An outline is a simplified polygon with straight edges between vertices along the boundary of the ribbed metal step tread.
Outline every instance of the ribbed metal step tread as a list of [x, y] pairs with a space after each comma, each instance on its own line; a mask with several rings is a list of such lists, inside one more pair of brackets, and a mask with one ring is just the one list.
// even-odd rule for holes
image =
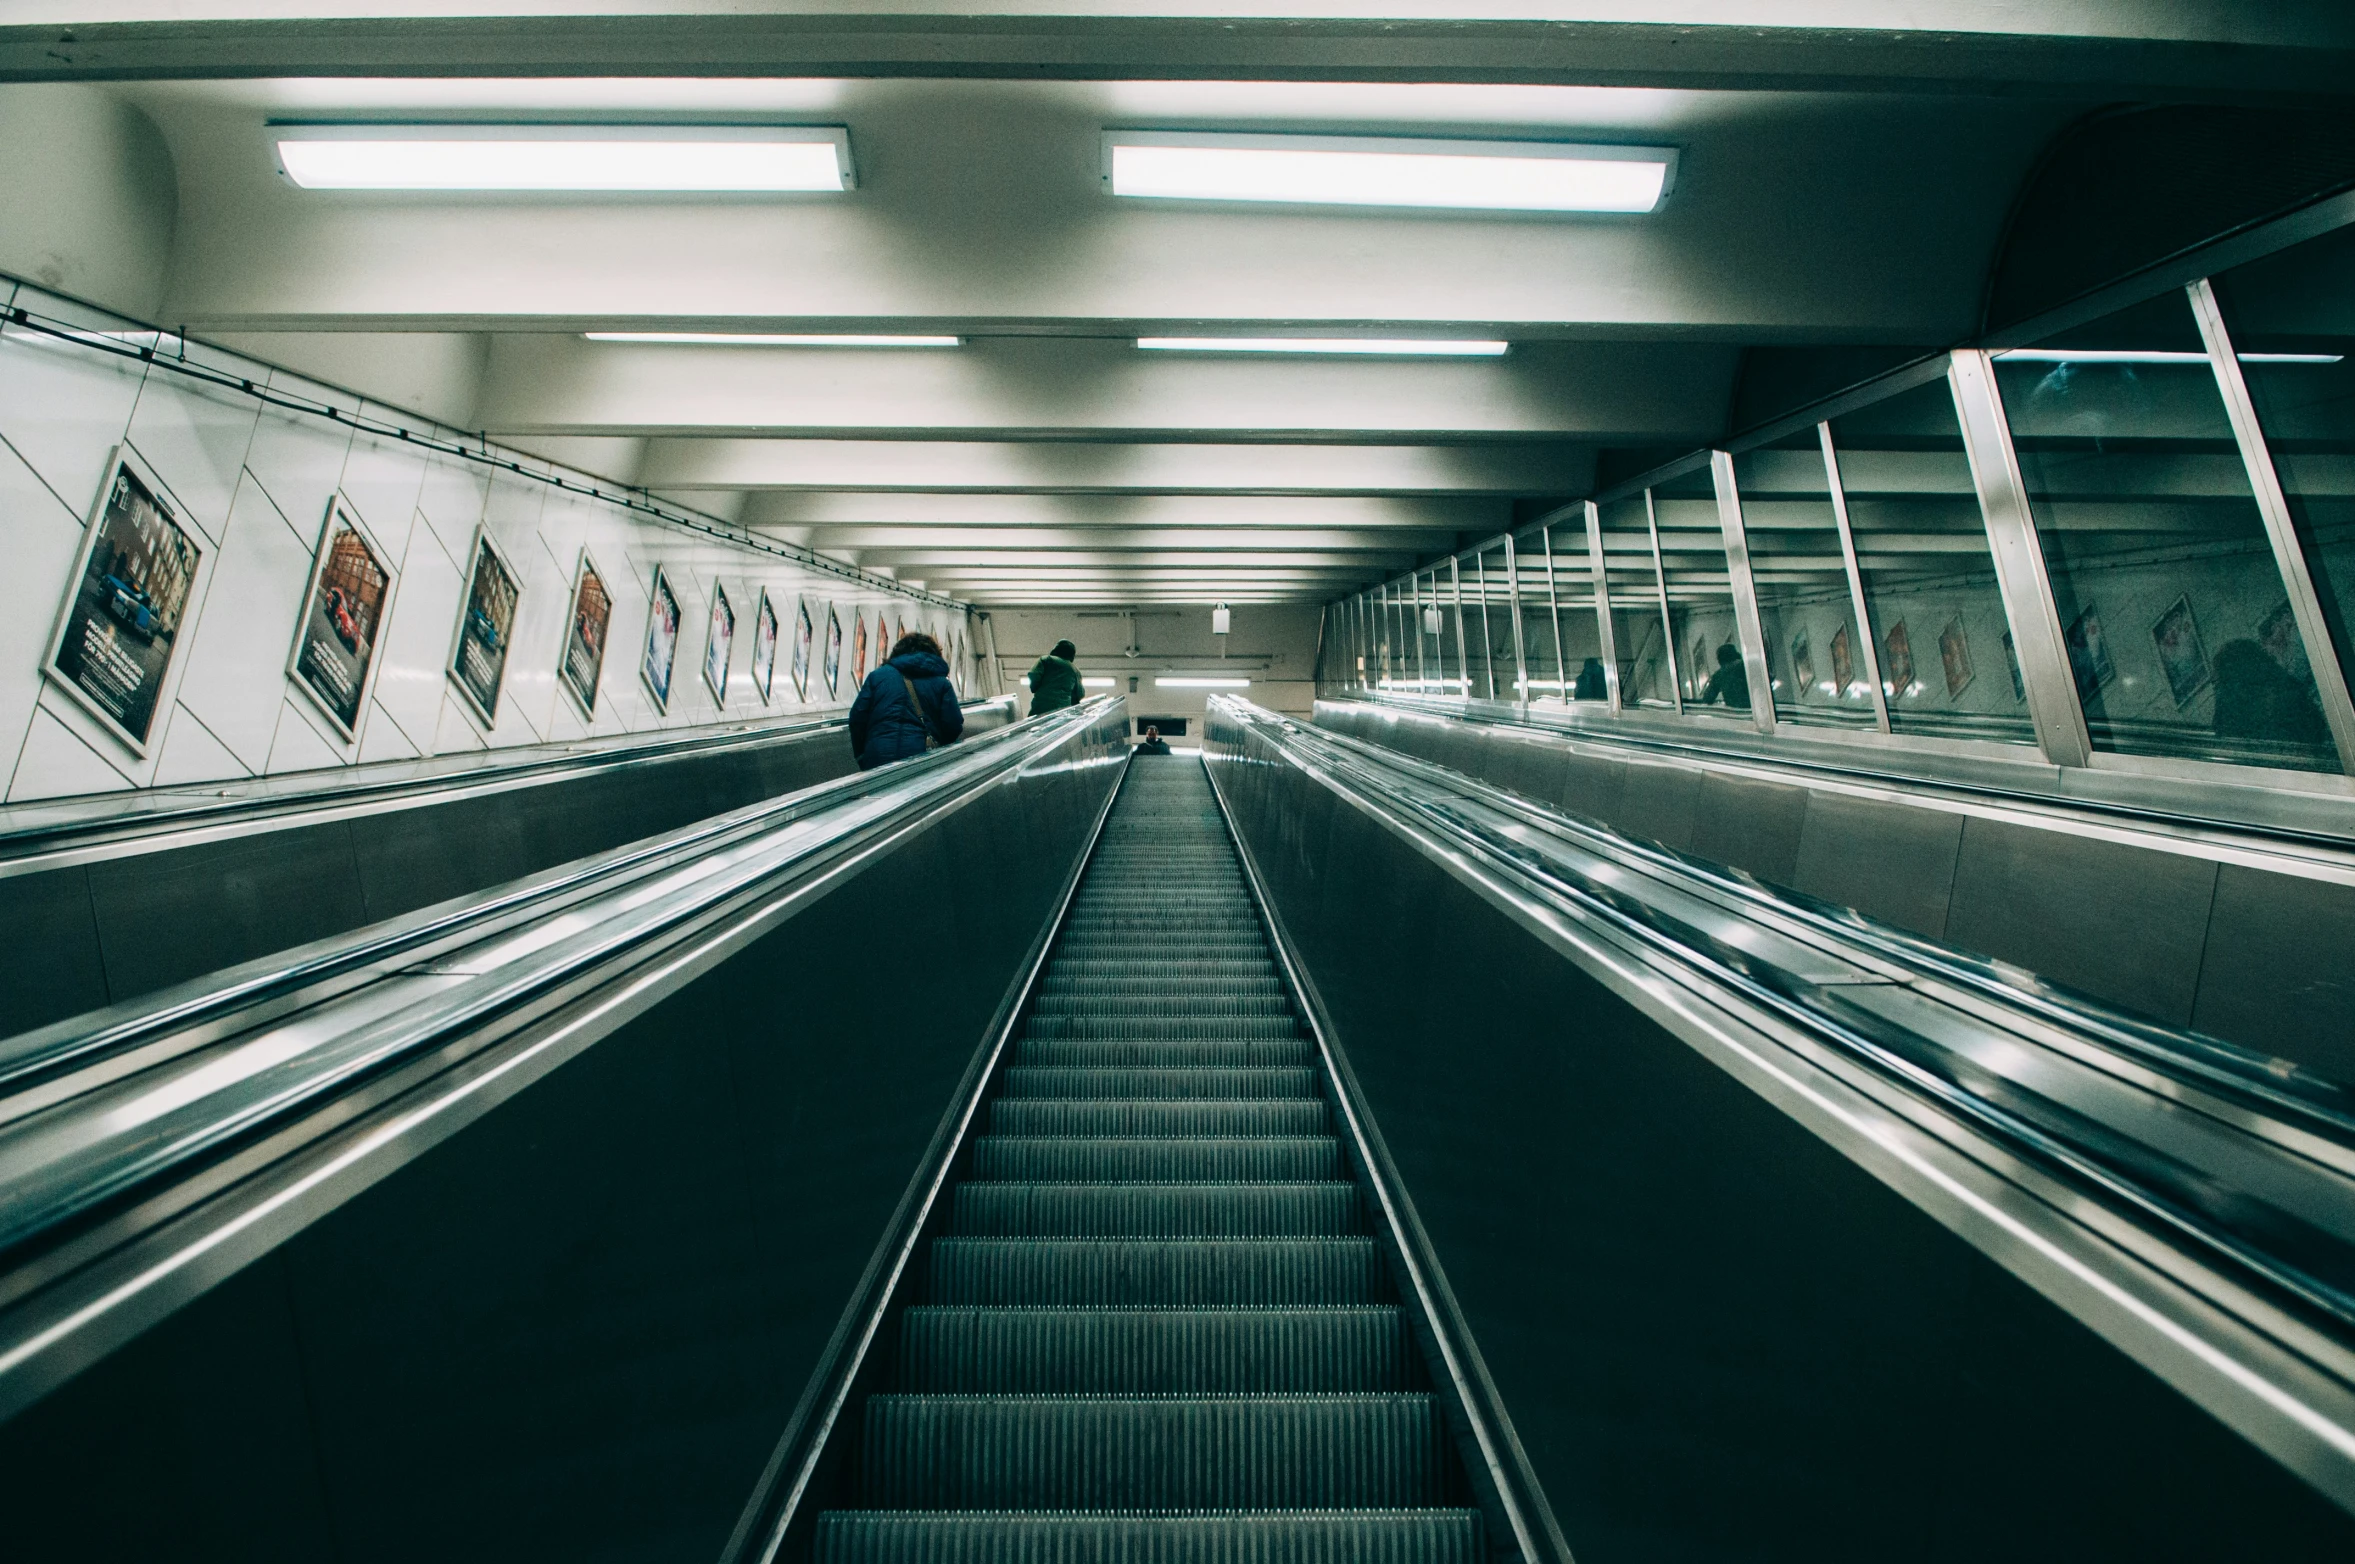
[[1352, 1395], [1115, 1397], [876, 1395], [867, 1406], [860, 1489], [866, 1503], [892, 1508], [1053, 1509], [1400, 1508], [1444, 1503], [1441, 1432], [1429, 1394], [1389, 1393]]
[[1402, 1312], [1394, 1306], [1259, 1308], [992, 1308], [927, 1306], [909, 1309], [902, 1323], [900, 1389], [920, 1393], [997, 1394], [1142, 1394], [1374, 1392], [1414, 1389]]
[[1338, 1180], [1342, 1175], [1338, 1141], [1331, 1136], [1213, 1138], [1208, 1136], [1156, 1137], [1007, 1136], [992, 1134], [976, 1139], [972, 1178], [991, 1181], [1209, 1181], [1293, 1182]]
[[1033, 1015], [1025, 1024], [1025, 1036], [1131, 1039], [1207, 1040], [1217, 1038], [1279, 1038], [1299, 1035], [1297, 1023], [1289, 1014], [1270, 1016], [1236, 1015], [1162, 1015], [1154, 1016], [1114, 1015]]
[[1017, 1045], [1016, 1064], [1052, 1068], [1216, 1068], [1305, 1067], [1315, 1060], [1313, 1044], [1305, 1037], [1232, 1041], [1126, 1041], [1058, 1038], [1027, 1038]]
[[1005, 1094], [1010, 1097], [1200, 1098], [1221, 1099], [1308, 1097], [1315, 1093], [1314, 1071], [1306, 1067], [1156, 1068], [1073, 1068], [1014, 1065], [1005, 1070]]
[[1465, 1509], [1242, 1512], [1187, 1515], [1088, 1514], [1071, 1512], [837, 1511], [821, 1515], [815, 1533], [815, 1564], [1478, 1564], [1485, 1557], [1480, 1514]]
[[1095, 1099], [1000, 1097], [989, 1106], [988, 1128], [993, 1134], [1096, 1136], [1208, 1136], [1312, 1135], [1330, 1132], [1330, 1118], [1321, 1098], [1237, 1100], [1107, 1098]]
[[942, 1238], [928, 1246], [928, 1299], [938, 1304], [1035, 1305], [1239, 1306], [1380, 1303], [1393, 1298], [1388, 1274], [1370, 1237], [1313, 1239], [1062, 1239]]
[[1363, 1233], [1364, 1217], [1354, 1184], [1332, 1181], [1281, 1183], [1190, 1183], [964, 1182], [954, 1190], [951, 1227], [957, 1236], [1057, 1237], [1327, 1237]]
[[1119, 1018], [1125, 1020], [1144, 1020], [1176, 1026], [1232, 1018], [1291, 1018], [1291, 1007], [1282, 993], [1271, 985], [1263, 992], [1205, 987], [1178, 997], [1165, 988], [1104, 992], [1064, 989], [1041, 995], [1031, 1014], [1032, 1027], [1044, 1020]]

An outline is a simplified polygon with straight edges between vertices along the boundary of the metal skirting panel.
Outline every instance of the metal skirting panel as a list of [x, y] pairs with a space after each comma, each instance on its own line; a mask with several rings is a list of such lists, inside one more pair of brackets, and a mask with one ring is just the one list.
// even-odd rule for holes
[[[1854, 793], [1725, 775], [1711, 768], [1644, 754], [1619, 759], [1582, 746], [1490, 724], [1392, 716], [1373, 706], [1321, 705], [1320, 725], [1448, 766], [1639, 836], [2011, 964], [2129, 1011], [2293, 1059], [2344, 1082], [2355, 1078], [2355, 982], [2342, 976], [2355, 941], [2355, 886], [2155, 848], [2020, 818], [1998, 819], [1910, 802], [1894, 790]], [[1554, 750], [1553, 782], [1528, 754], [1537, 747]]]

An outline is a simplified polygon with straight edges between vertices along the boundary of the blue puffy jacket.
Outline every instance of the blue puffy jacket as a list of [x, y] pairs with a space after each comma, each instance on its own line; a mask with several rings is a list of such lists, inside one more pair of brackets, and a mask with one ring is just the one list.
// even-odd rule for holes
[[930, 734], [943, 743], [953, 742], [962, 735], [964, 720], [944, 659], [930, 653], [912, 652], [886, 662], [866, 678], [848, 716], [849, 734], [861, 770], [924, 754], [926, 747], [926, 728], [908, 697], [908, 685], [912, 683], [930, 719]]

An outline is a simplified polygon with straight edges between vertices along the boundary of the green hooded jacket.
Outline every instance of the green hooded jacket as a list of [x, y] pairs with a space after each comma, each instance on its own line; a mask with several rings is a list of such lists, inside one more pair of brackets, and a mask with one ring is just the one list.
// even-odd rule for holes
[[1028, 683], [1032, 693], [1031, 716], [1075, 706], [1083, 697], [1082, 675], [1073, 663], [1051, 653], [1042, 657], [1029, 672]]

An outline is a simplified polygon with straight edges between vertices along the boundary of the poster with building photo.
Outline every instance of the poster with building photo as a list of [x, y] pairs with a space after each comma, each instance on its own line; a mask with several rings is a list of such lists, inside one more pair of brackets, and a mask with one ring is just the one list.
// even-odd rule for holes
[[839, 675], [841, 670], [843, 633], [836, 609], [829, 607], [827, 611], [827, 626], [822, 669], [828, 697], [839, 699]]
[[713, 582], [707, 627], [706, 653], [703, 662], [703, 678], [719, 705], [725, 706], [735, 624], [735, 615], [721, 582], [716, 577]]
[[777, 617], [767, 590], [764, 586], [760, 591], [756, 609], [754, 638], [750, 666], [755, 690], [763, 704], [770, 703], [779, 631]]
[[289, 665], [290, 675], [348, 741], [355, 739], [372, 677], [380, 634], [389, 605], [392, 571], [361, 529], [342, 495], [331, 498]]
[[662, 567], [658, 564], [654, 570], [650, 600], [648, 628], [640, 669], [642, 680], [653, 697], [658, 711], [667, 712], [676, 658], [680, 614], [677, 601]]
[[519, 577], [485, 531], [477, 536], [465, 605], [448, 671], [450, 678], [486, 728], [494, 725], [519, 595]]
[[2179, 710], [2189, 705], [2193, 698], [2210, 683], [2211, 666], [2187, 595], [2180, 595], [2153, 626], [2152, 637], [2174, 701]]
[[797, 599], [796, 622], [792, 652], [791, 672], [797, 699], [806, 702], [809, 696], [809, 678], [814, 639], [814, 624], [808, 599]]
[[46, 662], [43, 673], [100, 720], [114, 736], [144, 755], [170, 674], [202, 554], [191, 529], [185, 526], [153, 476], [125, 447], [110, 465]]
[[560, 681], [586, 717], [593, 720], [603, 658], [609, 637], [612, 606], [610, 592], [587, 550], [582, 550], [577, 567], [575, 589], [560, 667]]

